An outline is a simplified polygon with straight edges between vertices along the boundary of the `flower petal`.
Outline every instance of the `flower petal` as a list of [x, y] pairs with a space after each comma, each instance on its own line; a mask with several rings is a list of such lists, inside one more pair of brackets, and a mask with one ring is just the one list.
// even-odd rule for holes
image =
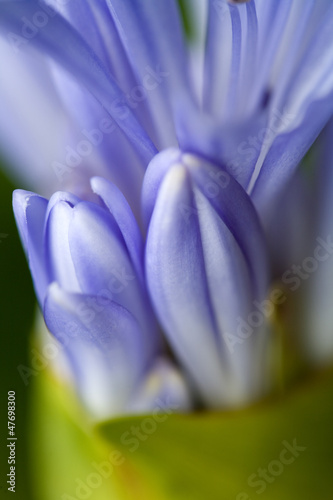
[[[149, 165], [146, 172], [142, 192], [142, 206], [144, 222], [148, 225], [158, 196], [158, 192], [166, 174], [172, 165], [178, 162], [184, 163], [191, 169], [191, 173], [202, 193], [209, 197], [211, 204], [219, 215], [223, 219], [230, 230], [235, 235], [248, 263], [255, 286], [255, 295], [261, 299], [266, 292], [268, 265], [263, 231], [251, 201], [239, 184], [226, 172], [204, 159], [188, 153], [182, 154], [178, 149], [169, 149], [158, 154]], [[191, 211], [188, 211], [188, 216], [191, 217]]]
[[227, 176], [228, 184], [219, 184], [221, 171], [201, 160], [187, 154], [182, 155], [179, 161], [170, 166], [170, 151], [159, 154], [160, 168], [156, 157], [148, 169], [147, 174], [154, 183], [158, 176], [152, 176], [153, 162], [159, 173], [164, 171], [163, 160], [171, 167], [164, 177], [156, 194], [148, 202], [148, 211], [153, 198], [156, 197], [148, 231], [146, 254], [146, 271], [149, 290], [158, 316], [174, 349], [207, 403], [214, 406], [243, 401], [253, 396], [258, 387], [253, 362], [258, 354], [258, 335], [254, 334], [244, 345], [238, 346], [236, 351], [230, 350], [229, 338], [235, 339], [239, 324], [239, 319], [245, 322], [255, 299], [262, 298], [266, 290], [265, 273], [266, 259], [263, 235], [254, 209], [247, 195], [236, 182]]
[[[180, 371], [166, 359], [160, 358], [155, 363], [130, 403], [129, 409], [131, 413], [149, 413], [153, 412], [153, 415], [170, 410], [174, 412], [187, 411], [191, 409], [191, 398], [189, 389]], [[160, 417], [161, 422], [167, 417], [163, 416]]]
[[326, 98], [311, 104], [307, 110], [302, 123], [295, 129], [284, 134], [279, 135], [275, 140], [265, 158], [259, 174], [250, 190], [252, 199], [265, 225], [265, 214], [271, 212], [271, 206], [281, 194], [286, 185], [293, 175], [297, 166], [313, 143], [331, 115], [333, 110], [333, 100], [331, 95]]
[[157, 3], [153, 0], [149, 0], [139, 4], [132, 0], [106, 0], [129, 59], [139, 81], [150, 77], [150, 82], [155, 73], [156, 89], [149, 93], [149, 103], [155, 126], [159, 135], [159, 149], [176, 144], [176, 140], [172, 117], [172, 108], [175, 104], [175, 98], [186, 89], [191, 94], [191, 86], [189, 82], [186, 53], [179, 13], [175, 0], [161, 0]]
[[191, 169], [191, 173], [202, 193], [209, 199], [212, 206], [234, 236], [245, 257], [247, 263], [249, 267], [254, 286], [253, 293], [258, 298], [262, 298], [266, 294], [268, 266], [265, 239], [264, 234], [256, 212], [250, 199], [246, 193], [241, 187], [229, 174], [206, 161], [203, 161], [192, 155], [185, 154], [183, 158], [184, 163]]
[[[113, 21], [106, 4], [104, 1], [98, 1], [93, 4], [87, 0], [82, 0], [79, 2], [59, 2], [56, 0], [48, 0], [48, 3], [60, 13], [61, 13], [80, 34], [90, 47], [91, 47], [102, 62], [115, 77], [118, 82], [125, 85], [124, 91], [128, 83], [134, 85], [135, 80], [130, 66], [126, 60], [126, 56]], [[112, 51], [109, 50], [112, 46]]]
[[16, 222], [29, 264], [33, 279], [35, 290], [40, 304], [43, 304], [44, 297], [49, 280], [46, 272], [44, 246], [44, 223], [47, 206], [47, 200], [33, 193], [21, 190], [15, 190], [13, 196], [13, 206]]
[[91, 179], [91, 185], [94, 192], [99, 195], [114, 218], [120, 230], [123, 237], [132, 262], [136, 272], [142, 283], [144, 282], [143, 271], [143, 240], [136, 220], [131, 209], [122, 193], [114, 184], [100, 177], [95, 177]]
[[181, 160], [181, 152], [175, 148], [170, 148], [155, 156], [149, 164], [145, 175], [142, 190], [142, 215], [146, 228], [148, 227], [154, 208], [160, 186], [167, 172], [171, 166]]
[[31, 19], [42, 8], [48, 13], [47, 29], [40, 29], [29, 39], [29, 43], [44, 50], [49, 55], [71, 73], [78, 77], [87, 88], [101, 103], [119, 125], [146, 161], [150, 159], [156, 150], [148, 137], [128, 107], [126, 108], [125, 117], [117, 108], [117, 102], [123, 100], [123, 95], [113, 78], [107, 71], [96, 55], [73, 28], [59, 15], [50, 12], [50, 8], [44, 2], [35, 0], [27, 1], [0, 2], [0, 26], [15, 33], [21, 33], [22, 27], [22, 16]]
[[96, 311], [92, 306], [96, 297], [85, 295], [67, 293], [56, 284], [51, 284], [45, 301], [44, 315], [47, 326], [53, 335], [63, 344], [70, 361], [83, 400], [98, 418], [105, 418], [111, 414], [123, 412], [132, 394], [133, 389], [139, 384], [146, 367], [143, 362], [142, 349], [142, 333], [136, 321], [128, 311], [111, 301], [104, 299], [102, 310]]
[[156, 325], [152, 314], [148, 297], [146, 291], [136, 273], [126, 247], [125, 242], [113, 218], [106, 210], [91, 203], [82, 202], [73, 209], [73, 218], [69, 228], [69, 240], [70, 250], [77, 278], [83, 293], [109, 298], [131, 312], [141, 326], [144, 333], [147, 358], [154, 353], [159, 346], [160, 340], [156, 332]]
[[45, 229], [45, 247], [47, 258], [47, 264], [48, 274], [50, 278], [50, 282], [55, 281], [68, 292], [75, 292], [79, 293], [81, 291], [76, 274], [71, 254], [69, 243], [69, 229], [73, 216], [73, 208], [67, 201], [57, 201], [49, 211]]
[[[278, 38], [275, 42], [276, 54], [268, 64], [270, 68], [270, 96], [268, 120], [262, 143], [261, 152], [248, 187], [257, 206], [262, 214], [269, 206], [269, 201], [275, 198], [291, 178], [297, 165], [316, 138], [333, 112], [333, 79], [332, 75], [333, 61], [332, 53], [333, 39], [333, 8], [331, 3], [324, 0], [320, 2], [309, 1], [305, 4], [299, 0], [292, 2], [281, 2], [281, 8], [286, 10], [287, 17], [281, 33], [282, 41]], [[271, 18], [275, 17], [275, 12], [271, 11]]]
[[181, 165], [171, 169], [166, 176], [160, 189], [158, 198], [149, 227], [146, 252], [146, 270], [149, 291], [159, 318], [173, 347], [200, 389], [204, 398], [214, 405], [221, 399], [223, 372], [221, 365], [221, 356], [216, 347], [217, 334], [209, 298], [209, 292], [206, 280], [203, 255], [198, 224], [195, 218], [189, 225], [181, 212], [182, 207], [192, 206], [193, 202], [190, 186], [190, 181], [185, 169]]
[[[7, 161], [2, 165], [15, 182], [19, 181], [24, 188], [39, 191], [45, 196], [49, 196], [54, 190], [57, 183], [56, 177], [51, 167], [51, 163], [56, 157], [59, 148], [63, 147], [69, 123], [64, 113], [63, 107], [55, 91], [46, 62], [40, 57], [30, 54], [28, 50], [23, 53], [16, 53], [5, 39], [0, 36], [0, 59], [6, 70], [2, 72], [0, 82], [0, 95], [2, 111], [0, 117], [0, 137], [1, 151]], [[50, 123], [52, 132], [50, 133]]]

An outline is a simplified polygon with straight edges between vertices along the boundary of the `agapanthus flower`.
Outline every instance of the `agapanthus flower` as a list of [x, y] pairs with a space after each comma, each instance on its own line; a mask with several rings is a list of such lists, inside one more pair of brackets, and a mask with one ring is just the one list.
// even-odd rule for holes
[[[49, 329], [63, 345], [77, 381], [79, 391], [84, 402], [100, 417], [132, 410], [139, 408], [146, 411], [150, 409], [151, 399], [158, 398], [167, 405], [172, 403], [180, 408], [187, 408], [189, 401], [186, 387], [177, 371], [166, 359], [162, 359], [162, 343], [150, 305], [144, 279], [142, 263], [143, 241], [134, 217], [126, 201], [116, 187], [101, 178], [92, 178], [92, 188], [100, 197], [100, 204], [80, 200], [72, 194], [56, 192], [49, 201], [33, 193], [17, 190], [14, 194], [14, 211], [33, 277], [36, 293]], [[155, 379], [150, 396], [145, 389], [145, 385], [151, 378]]]
[[[83, 398], [98, 407], [103, 398], [110, 403], [101, 411], [131, 411], [138, 390], [160, 359], [165, 368], [159, 371], [162, 390], [176, 393], [180, 408], [188, 406], [188, 397], [212, 407], [243, 403], [263, 394], [269, 385], [270, 328], [265, 300], [269, 284], [268, 251], [274, 235], [270, 226], [279, 215], [279, 201], [297, 175], [296, 167], [333, 113], [333, 5], [327, 0], [252, 0], [245, 2], [214, 0], [189, 3], [197, 22], [198, 36], [194, 45], [186, 41], [178, 4], [173, 0], [136, 2], [128, 0], [86, 1], [1, 1], [0, 29], [7, 43], [4, 52], [17, 59], [19, 71], [38, 81], [45, 77], [44, 91], [62, 110], [55, 125], [55, 142], [62, 145], [62, 158], [55, 157], [48, 163], [50, 181], [44, 192], [50, 194], [61, 186], [63, 194], [55, 193], [48, 202], [35, 194], [21, 192], [14, 197], [18, 224], [47, 326], [54, 335], [66, 332], [66, 322], [80, 322], [79, 336], [68, 352]], [[85, 300], [99, 299], [108, 304], [87, 327], [75, 306]], [[120, 294], [108, 298], [107, 284], [124, 265], [126, 276], [136, 276]], [[16, 142], [14, 113], [9, 124], [2, 117], [1, 128], [6, 129], [4, 151], [14, 160], [23, 162], [11, 145]], [[102, 398], [93, 397], [101, 379], [108, 379]], [[160, 347], [158, 322], [172, 352]], [[33, 69], [20, 62], [25, 52], [35, 63]], [[113, 403], [117, 379], [121, 380], [120, 401]], [[98, 365], [96, 380], [89, 367]], [[97, 178], [89, 179], [99, 174], [115, 184]], [[7, 77], [7, 92], [13, 79]], [[142, 243], [139, 226], [145, 237]]]

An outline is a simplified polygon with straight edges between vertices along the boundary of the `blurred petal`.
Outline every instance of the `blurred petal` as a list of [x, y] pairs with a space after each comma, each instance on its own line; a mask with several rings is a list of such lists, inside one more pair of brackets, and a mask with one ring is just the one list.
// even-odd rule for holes
[[[69, 2], [60, 9], [64, 16], [80, 33], [85, 40], [96, 53], [113, 76], [124, 93], [124, 99], [116, 105], [119, 109], [123, 106], [129, 104], [154, 143], [158, 144], [158, 136], [163, 130], [158, 131], [152, 117], [149, 102], [149, 96], [154, 94], [159, 82], [159, 77], [155, 82], [153, 68], [147, 67], [143, 76], [136, 74], [128, 58], [114, 21], [106, 2], [100, 1], [91, 6], [88, 1], [84, 0], [78, 4]], [[78, 109], [69, 97], [66, 98], [73, 103], [69, 107], [78, 113]], [[116, 139], [112, 145], [114, 150], [118, 149]], [[123, 149], [124, 154], [128, 153], [128, 146]], [[68, 96], [66, 85], [63, 94]]]
[[46, 273], [45, 260], [44, 237], [44, 223], [47, 206], [47, 200], [33, 193], [21, 190], [15, 190], [13, 196], [13, 207], [16, 221], [22, 242], [26, 253], [33, 279], [34, 285], [39, 302], [42, 304], [44, 299], [46, 288], [48, 284], [48, 277]]
[[[189, 389], [186, 384], [181, 373], [167, 360], [162, 358], [157, 360], [131, 402], [129, 410], [135, 413], [151, 413], [155, 414], [170, 409], [175, 412], [186, 411], [191, 409], [191, 399]], [[160, 418], [165, 419], [165, 417]]]
[[99, 195], [114, 218], [121, 232], [134, 267], [137, 274], [143, 284], [144, 280], [143, 273], [143, 240], [136, 220], [131, 209], [121, 191], [112, 183], [102, 178], [94, 177], [91, 181], [91, 185], [94, 192]]
[[[297, 166], [333, 112], [333, 80], [332, 76], [333, 58], [333, 9], [331, 3], [326, 0], [304, 2], [300, 0], [267, 1], [257, 0], [232, 6], [227, 0], [211, 1], [209, 3], [209, 21], [207, 34], [204, 100], [206, 131], [202, 134], [191, 124], [199, 121], [200, 116], [192, 112], [192, 120], [186, 123], [188, 138], [181, 142], [182, 147], [198, 153], [196, 143], [206, 157], [213, 158], [208, 152], [215, 154], [217, 162], [223, 165], [250, 193], [264, 221], [266, 211], [282, 191], [293, 175]], [[209, 125], [210, 116], [215, 116], [215, 135], [219, 131], [222, 140], [213, 142], [214, 125]], [[209, 147], [209, 138], [214, 146]], [[182, 135], [186, 137], [186, 129]]]
[[251, 196], [265, 224], [265, 212], [270, 209], [271, 200], [275, 201], [276, 197], [280, 196], [284, 188], [290, 180], [297, 166], [313, 143], [331, 115], [333, 110], [333, 99], [331, 94], [330, 96], [318, 102], [312, 103], [307, 110], [302, 122], [296, 129], [284, 134], [278, 135], [265, 158], [258, 177], [253, 185]]
[[[78, 77], [91, 93], [97, 98], [128, 136], [144, 159], [149, 160], [156, 150], [130, 110], [126, 108], [126, 116], [120, 117], [119, 111], [115, 105], [116, 101], [122, 99], [123, 95], [113, 78], [107, 71], [96, 55], [75, 30], [60, 15], [48, 16], [47, 29], [41, 29], [28, 42], [43, 50], [71, 73]], [[48, 9], [47, 5], [40, 1], [35, 0], [27, 1], [0, 2], [0, 26], [4, 29], [8, 29], [15, 33], [20, 33], [22, 28], [22, 17], [30, 18], [43, 6]]]
[[49, 279], [50, 282], [55, 281], [59, 283], [66, 291], [79, 293], [81, 291], [76, 274], [71, 254], [69, 243], [69, 229], [73, 216], [73, 208], [65, 201], [57, 201], [49, 213], [46, 224], [45, 233], [45, 246], [47, 258], [47, 264]]
[[144, 333], [146, 353], [147, 357], [154, 353], [159, 343], [159, 338], [156, 333], [156, 329], [147, 294], [136, 273], [121, 234], [112, 217], [106, 210], [91, 203], [78, 203], [73, 210], [73, 217], [69, 229], [69, 245], [77, 278], [82, 291], [88, 294], [110, 298], [118, 304], [130, 311], [139, 323]]
[[[115, 77], [119, 82], [119, 76], [118, 71], [123, 73], [122, 82], [127, 83], [131, 79], [134, 84], [133, 74], [129, 64], [127, 63], [125, 54], [112, 18], [104, 1], [99, 1], [92, 4], [87, 0], [63, 2], [59, 2], [56, 0], [48, 0], [48, 4], [52, 5], [57, 11], [61, 13], [80, 34], [90, 47], [91, 47], [102, 62]], [[113, 51], [109, 51], [110, 47], [112, 47]]]
[[[261, 152], [248, 188], [259, 210], [263, 213], [270, 200], [276, 197], [291, 178], [297, 165], [310, 147], [333, 112], [333, 80], [332, 76], [333, 60], [333, 8], [331, 3], [324, 0], [317, 2], [310, 1], [305, 4], [300, 0], [292, 2], [279, 2], [279, 8], [286, 11], [288, 15], [287, 22], [283, 25], [282, 40], [276, 40], [276, 56], [269, 62], [271, 75], [268, 123]], [[273, 8], [270, 15], [274, 18], [273, 27], [276, 23], [276, 13]]]
[[102, 311], [95, 311], [91, 305], [95, 297], [81, 294], [71, 294], [62, 290], [56, 283], [50, 286], [45, 302], [44, 311], [45, 320], [49, 329], [64, 346], [69, 358], [78, 383], [82, 399], [98, 418], [104, 418], [115, 413], [123, 412], [134, 387], [139, 384], [145, 368], [142, 353], [142, 333], [136, 321], [128, 311], [111, 301], [104, 299]]
[[7, 173], [24, 187], [28, 189], [33, 189], [47, 196], [59, 185], [50, 164], [56, 159], [58, 149], [63, 146], [69, 124], [55, 90], [47, 66], [41, 57], [35, 57], [27, 50], [22, 53], [15, 52], [7, 41], [0, 37], [0, 58], [6, 70], [1, 72], [0, 81], [0, 98], [2, 111], [0, 117], [0, 143], [1, 153], [9, 163], [7, 167]]
[[153, 119], [159, 135], [159, 149], [176, 144], [172, 115], [172, 108], [179, 93], [183, 93], [185, 89], [191, 93], [191, 88], [188, 77], [188, 70], [186, 53], [178, 9], [175, 0], [162, 0], [157, 3], [153, 0], [148, 0], [140, 5], [132, 0], [108, 0], [107, 2], [127, 54], [132, 66], [139, 81], [150, 75], [150, 81], [154, 73], [157, 78], [156, 92], [149, 93], [149, 104]]

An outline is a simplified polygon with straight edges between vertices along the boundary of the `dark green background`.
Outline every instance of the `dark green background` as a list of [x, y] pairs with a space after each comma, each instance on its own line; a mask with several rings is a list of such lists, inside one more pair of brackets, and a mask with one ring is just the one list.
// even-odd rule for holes
[[0, 499], [9, 497], [14, 494], [7, 490], [7, 473], [9, 473], [7, 439], [8, 435], [7, 422], [7, 399], [8, 391], [12, 390], [16, 391], [16, 435], [17, 439], [16, 450], [16, 490], [15, 499], [29, 500], [33, 499], [29, 482], [29, 465], [27, 439], [28, 435], [27, 427], [29, 420], [29, 396], [32, 384], [25, 385], [17, 369], [18, 364], [29, 365], [29, 336], [33, 320], [35, 300], [30, 275], [17, 231], [12, 211], [12, 193], [14, 186], [0, 170], [0, 233], [9, 235], [0, 239], [1, 277], [0, 295], [1, 319], [1, 345], [0, 402], [1, 407], [0, 416]]

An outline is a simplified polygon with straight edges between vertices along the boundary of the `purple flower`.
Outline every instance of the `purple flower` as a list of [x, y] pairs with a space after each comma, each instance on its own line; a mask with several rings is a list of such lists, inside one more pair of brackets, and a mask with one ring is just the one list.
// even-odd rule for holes
[[[98, 414], [149, 409], [155, 396], [174, 397], [179, 408], [188, 408], [190, 396], [211, 407], [240, 404], [262, 395], [269, 385], [267, 371], [270, 334], [266, 296], [270, 281], [266, 240], [280, 235], [281, 227], [269, 228], [278, 215], [280, 197], [296, 181], [297, 166], [333, 113], [333, 6], [329, 0], [251, 0], [247, 2], [208, 0], [192, 4], [198, 35], [194, 42], [186, 42], [177, 1], [169, 0], [137, 2], [133, 0], [67, 1], [7, 1], [0, 2], [0, 30], [6, 41], [5, 57], [16, 57], [18, 69], [35, 80], [34, 93], [42, 74], [47, 84], [42, 86], [66, 123], [54, 121], [58, 155], [44, 154], [50, 174], [43, 177], [42, 192], [66, 191], [54, 193], [49, 202], [33, 193], [16, 192], [14, 199], [15, 214], [47, 326], [53, 334], [63, 342], [83, 399]], [[0, 117], [6, 154], [21, 165], [23, 150], [30, 167], [36, 159], [36, 142], [28, 148], [29, 127], [20, 123], [22, 139], [14, 138], [15, 113], [8, 124]], [[170, 361], [161, 342], [158, 321], [177, 361]], [[20, 94], [7, 77], [1, 96]], [[30, 72], [20, 61], [24, 53], [37, 66]], [[291, 256], [286, 244], [281, 261], [288, 262]], [[36, 129], [46, 126], [36, 112]], [[143, 240], [138, 226], [144, 228]]]
[[[56, 192], [49, 201], [33, 193], [19, 190], [14, 192], [14, 212], [33, 278], [37, 296], [43, 311], [46, 324], [54, 336], [63, 344], [83, 400], [99, 416], [128, 411], [135, 407], [148, 410], [153, 403], [153, 399], [161, 396], [163, 390], [170, 399], [166, 399], [165, 404], [177, 404], [180, 408], [188, 405], [185, 386], [177, 372], [167, 360], [162, 360], [162, 343], [150, 305], [143, 275], [143, 241], [135, 219], [125, 199], [115, 186], [100, 178], [92, 178], [92, 188], [99, 197], [96, 203], [81, 200], [68, 193]], [[152, 395], [144, 390], [145, 382], [154, 375], [156, 380]]]

